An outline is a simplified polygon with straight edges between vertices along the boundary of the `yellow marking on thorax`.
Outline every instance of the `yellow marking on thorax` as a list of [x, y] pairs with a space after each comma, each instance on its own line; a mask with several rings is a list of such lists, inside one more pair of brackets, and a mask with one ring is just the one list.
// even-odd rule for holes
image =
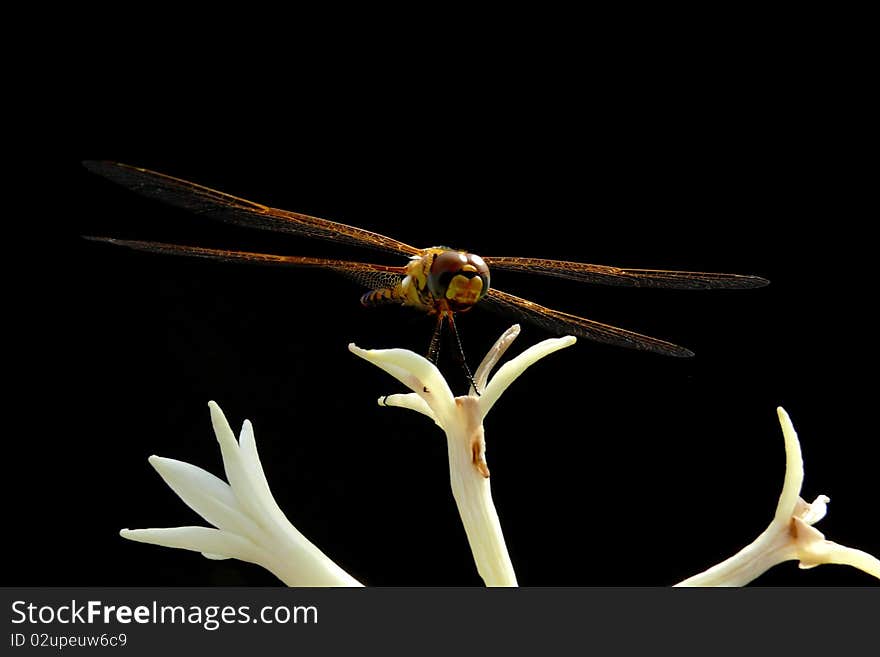
[[441, 247], [432, 247], [425, 250], [424, 255], [412, 258], [406, 268], [407, 275], [398, 286], [404, 304], [430, 311], [435, 311], [437, 301], [428, 289], [428, 276], [435, 257], [449, 250]]

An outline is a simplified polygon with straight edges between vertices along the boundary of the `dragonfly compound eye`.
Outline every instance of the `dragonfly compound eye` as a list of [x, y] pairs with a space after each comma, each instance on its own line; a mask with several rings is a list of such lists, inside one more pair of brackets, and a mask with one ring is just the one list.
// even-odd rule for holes
[[461, 312], [469, 309], [486, 294], [489, 288], [490, 278], [488, 266], [480, 256], [463, 252], [450, 250], [439, 254], [433, 259], [428, 276], [428, 289], [435, 298], [446, 300], [453, 311]]

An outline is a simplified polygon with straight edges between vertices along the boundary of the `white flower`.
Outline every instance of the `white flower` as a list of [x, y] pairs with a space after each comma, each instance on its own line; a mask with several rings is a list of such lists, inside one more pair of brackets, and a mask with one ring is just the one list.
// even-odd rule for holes
[[446, 433], [451, 486], [479, 573], [487, 586], [516, 586], [516, 579], [492, 499], [489, 481], [489, 471], [485, 458], [485, 444], [483, 420], [507, 387], [532, 364], [547, 355], [575, 343], [576, 338], [570, 336], [546, 340], [535, 345], [502, 366], [490, 381], [489, 374], [502, 355], [519, 333], [519, 326], [515, 325], [506, 331], [491, 349], [477, 370], [474, 381], [481, 393], [477, 396], [472, 388], [469, 395], [454, 397], [446, 381], [435, 365], [418, 354], [404, 349], [365, 350], [351, 344], [349, 350], [386, 371], [411, 389], [414, 393], [391, 395], [378, 399], [381, 405], [402, 407], [417, 411], [429, 417]]
[[[258, 454], [251, 424], [245, 420], [238, 442], [218, 405], [209, 402], [213, 425], [222, 454], [228, 484], [198, 467], [175, 460], [153, 456], [148, 460], [183, 501], [214, 527], [184, 527], [160, 529], [121, 530], [121, 535], [131, 540], [197, 551], [212, 559], [236, 558], [263, 566], [291, 586], [361, 586], [288, 522], [271, 494]], [[485, 451], [483, 420], [508, 386], [534, 362], [575, 342], [574, 336], [545, 340], [504, 364], [490, 381], [490, 372], [520, 331], [515, 325], [500, 337], [476, 371], [474, 383], [482, 393], [455, 397], [437, 368], [423, 357], [404, 349], [364, 350], [349, 344], [350, 351], [383, 369], [414, 391], [380, 398], [380, 405], [405, 407], [428, 416], [446, 433], [451, 486], [479, 573], [487, 586], [516, 586], [516, 579], [492, 500]], [[826, 515], [829, 498], [820, 494], [810, 505], [800, 497], [804, 474], [800, 443], [788, 416], [781, 407], [778, 412], [786, 449], [786, 474], [776, 513], [770, 525], [755, 541], [725, 561], [675, 586], [737, 586], [746, 584], [776, 564], [790, 560], [798, 560], [802, 569], [825, 563], [849, 564], [880, 579], [880, 560], [865, 552], [829, 541], [812, 526]]]
[[214, 431], [222, 453], [225, 471], [229, 484], [200, 468], [177, 460], [151, 456], [149, 461], [165, 481], [184, 502], [216, 528], [198, 526], [156, 529], [121, 530], [120, 535], [131, 540], [170, 547], [197, 551], [212, 559], [236, 558], [263, 566], [289, 586], [361, 586], [358, 582], [326, 556], [291, 524], [280, 509], [270, 491], [258, 454], [251, 423], [245, 420], [238, 443], [219, 405], [209, 402]]
[[804, 475], [803, 461], [798, 437], [787, 413], [780, 407], [777, 411], [785, 442], [786, 458], [786, 472], [782, 491], [773, 520], [765, 531], [752, 543], [730, 558], [703, 572], [681, 582], [675, 586], [741, 586], [751, 581], [773, 566], [785, 561], [798, 560], [800, 568], [809, 568], [828, 563], [851, 565], [880, 579], [880, 560], [865, 552], [826, 540], [823, 534], [811, 526], [825, 516], [830, 498], [821, 494], [811, 503], [805, 502], [800, 496]]

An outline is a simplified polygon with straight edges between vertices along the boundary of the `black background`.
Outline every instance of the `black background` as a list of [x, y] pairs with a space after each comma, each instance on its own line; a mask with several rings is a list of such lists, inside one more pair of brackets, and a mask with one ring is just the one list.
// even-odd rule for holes
[[[229, 46], [223, 35], [182, 60], [165, 50], [160, 32], [133, 48], [125, 31], [77, 45], [81, 58], [58, 62], [58, 86], [47, 88], [21, 132], [31, 142], [19, 196], [10, 282], [11, 377], [6, 485], [12, 550], [6, 582], [18, 585], [124, 585], [275, 584], [278, 580], [254, 566], [124, 541], [118, 529], [202, 524], [146, 464], [150, 453], [180, 459], [223, 474], [205, 403], [216, 399], [234, 427], [251, 418], [268, 478], [279, 504], [299, 529], [351, 574], [370, 585], [480, 585], [449, 490], [445, 443], [439, 429], [415, 412], [377, 407], [378, 396], [404, 390], [393, 379], [348, 352], [346, 346], [427, 348], [431, 320], [401, 309], [362, 309], [355, 284], [329, 273], [240, 266], [137, 253], [79, 239], [99, 235], [400, 264], [390, 255], [226, 226], [138, 196], [84, 171], [81, 159], [110, 159], [158, 170], [264, 203], [365, 227], [419, 246], [448, 244], [484, 255], [523, 255], [636, 267], [752, 273], [773, 281], [765, 290], [700, 292], [603, 288], [497, 272], [492, 285], [555, 307], [689, 346], [697, 357], [679, 360], [581, 342], [536, 364], [504, 394], [485, 422], [494, 498], [521, 585], [668, 585], [710, 566], [751, 541], [770, 522], [782, 482], [785, 455], [774, 408], [787, 408], [801, 437], [806, 464], [805, 497], [830, 494], [829, 516], [817, 527], [833, 540], [880, 554], [876, 517], [878, 447], [871, 421], [874, 336], [870, 245], [860, 201], [869, 183], [861, 161], [858, 87], [822, 38], [787, 29], [785, 41], [755, 29], [661, 32], [646, 18], [638, 25], [545, 26], [540, 44], [511, 32], [498, 43], [478, 31], [448, 42], [415, 31], [396, 45], [362, 42], [335, 64], [329, 54], [344, 38], [302, 48], [296, 30], [283, 47], [247, 50]], [[757, 580], [762, 585], [866, 585], [874, 581], [851, 568], [827, 567], [801, 572], [790, 562]], [[476, 309], [459, 321], [468, 358], [475, 365], [510, 321]], [[511, 354], [549, 336], [526, 325]], [[442, 368], [461, 393], [461, 374], [448, 359]]]

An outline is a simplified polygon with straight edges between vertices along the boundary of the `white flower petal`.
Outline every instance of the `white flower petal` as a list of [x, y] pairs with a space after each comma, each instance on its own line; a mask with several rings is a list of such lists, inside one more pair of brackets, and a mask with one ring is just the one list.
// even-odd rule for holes
[[252, 470], [245, 463], [239, 446], [224, 414], [217, 404], [211, 400], [209, 405], [213, 427], [221, 450], [225, 470], [229, 483], [241, 509], [258, 523], [262, 524], [264, 520], [263, 507], [261, 503], [265, 501], [262, 483], [257, 480]]
[[880, 580], [880, 559], [866, 552], [853, 548], [841, 545], [830, 541], [826, 541], [827, 547], [826, 555], [827, 563], [852, 566]]
[[224, 504], [231, 507], [237, 505], [237, 501], [228, 483], [209, 472], [197, 466], [173, 459], [153, 455], [149, 457], [148, 462], [165, 478], [162, 470], [169, 468], [179, 469], [181, 478], [185, 477], [192, 486], [200, 488], [207, 494], [211, 495]]
[[513, 359], [502, 365], [480, 396], [481, 417], [485, 417], [494, 404], [511, 383], [517, 379], [528, 367], [540, 359], [563, 348], [573, 345], [577, 341], [573, 335], [564, 337], [547, 339], [529, 348]]
[[[520, 333], [520, 325], [514, 324], [501, 335], [490, 350], [489, 350], [477, 369], [474, 376], [474, 382], [482, 393], [483, 389], [487, 386], [489, 375], [494, 367], [509, 347]], [[471, 394], [473, 394], [473, 388], [471, 388]]]
[[229, 486], [209, 473], [193, 465], [172, 459], [155, 456], [151, 456], [149, 461], [166, 483], [190, 508], [215, 527], [241, 535], [251, 535], [258, 534], [260, 530], [254, 522], [240, 511], [238, 503]]
[[257, 510], [253, 515], [254, 520], [263, 528], [273, 532], [278, 536], [286, 536], [292, 540], [308, 542], [306, 538], [292, 525], [277, 503], [268, 484], [257, 450], [252, 423], [246, 419], [243, 424], [238, 452], [242, 469], [246, 473], [249, 486], [250, 502]]
[[381, 406], [398, 407], [410, 409], [423, 414], [431, 418], [434, 422], [439, 424], [436, 417], [427, 402], [422, 397], [415, 393], [409, 393], [405, 394], [397, 394], [384, 396], [378, 399], [378, 404]]
[[782, 430], [785, 445], [786, 461], [786, 467], [783, 488], [778, 503], [773, 522], [787, 524], [793, 514], [799, 499], [804, 476], [804, 467], [801, 449], [797, 434], [787, 413], [782, 407], [777, 407], [777, 413]]
[[363, 350], [352, 343], [348, 346], [350, 351], [387, 372], [424, 399], [438, 418], [442, 418], [450, 413], [454, 413], [454, 400], [453, 395], [446, 381], [435, 365], [423, 357], [409, 350], [401, 349]]
[[239, 449], [242, 464], [253, 487], [253, 491], [259, 499], [261, 506], [280, 510], [270, 490], [258, 453], [252, 423], [248, 420], [244, 420], [240, 434]]
[[806, 505], [807, 507], [806, 512], [800, 516], [806, 525], [814, 525], [823, 518], [824, 518], [827, 513], [827, 505], [830, 501], [829, 497], [825, 495], [820, 495], [810, 504]]
[[204, 527], [190, 526], [188, 527], [139, 529], [134, 530], [124, 529], [119, 532], [123, 538], [139, 542], [218, 555], [228, 556], [259, 564], [265, 555], [258, 547], [245, 538], [215, 529]]

